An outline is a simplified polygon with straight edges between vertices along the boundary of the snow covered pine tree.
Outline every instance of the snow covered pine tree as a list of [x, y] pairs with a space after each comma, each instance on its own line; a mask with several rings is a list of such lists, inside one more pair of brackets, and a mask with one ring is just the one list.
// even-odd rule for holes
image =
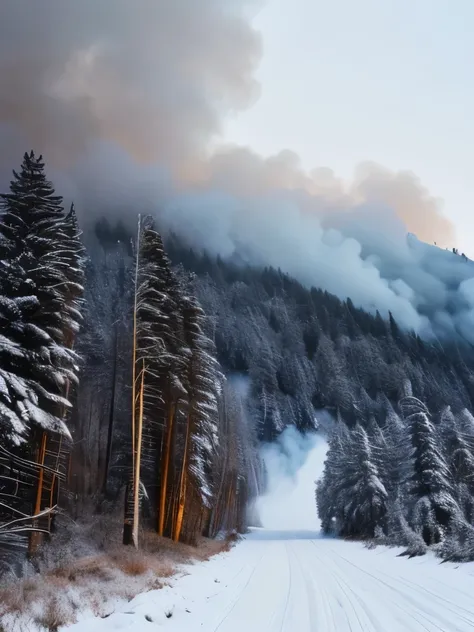
[[[35, 497], [31, 499], [30, 514], [38, 514], [45, 508], [51, 507], [57, 502], [60, 476], [51, 472], [58, 472], [62, 453], [62, 437], [70, 437], [64, 419], [66, 411], [70, 406], [67, 396], [69, 383], [77, 383], [78, 359], [72, 350], [73, 339], [80, 322], [79, 300], [82, 293], [81, 276], [82, 256], [83, 252], [73, 214], [65, 217], [61, 197], [57, 196], [52, 185], [46, 178], [42, 157], [37, 157], [32, 153], [25, 154], [19, 173], [14, 171], [9, 193], [1, 195], [0, 254], [2, 269], [0, 274], [3, 325], [1, 334], [5, 339], [5, 352], [10, 358], [1, 365], [8, 368], [7, 386], [3, 389], [1, 425], [7, 428], [5, 435], [15, 443], [20, 442], [28, 432], [28, 455], [38, 463], [38, 479]], [[36, 546], [38, 539], [33, 533], [32, 548]], [[18, 378], [13, 389], [13, 374]], [[15, 421], [15, 416], [22, 423], [23, 429]], [[49, 479], [45, 480], [45, 471], [49, 472]], [[45, 463], [47, 453], [49, 461]]]

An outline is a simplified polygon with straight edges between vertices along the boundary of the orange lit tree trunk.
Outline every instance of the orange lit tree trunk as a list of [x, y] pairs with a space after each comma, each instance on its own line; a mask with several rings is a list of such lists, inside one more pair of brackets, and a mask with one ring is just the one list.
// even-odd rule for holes
[[164, 534], [165, 521], [167, 502], [167, 492], [170, 462], [171, 458], [171, 452], [176, 406], [175, 402], [170, 402], [165, 432], [164, 453], [162, 457], [162, 469], [160, 493], [160, 501], [158, 521], [158, 534], [163, 537]]
[[[141, 217], [139, 214], [138, 219], [136, 249], [134, 279], [134, 296], [133, 319], [132, 361], [132, 418], [131, 422], [132, 440], [132, 470], [131, 495], [132, 503], [135, 498], [136, 480], [137, 427], [136, 426], [137, 386], [137, 328], [138, 294], [139, 265], [141, 226]], [[123, 539], [123, 543], [127, 545], [133, 543], [137, 546], [134, 540], [134, 533], [139, 531], [135, 524], [136, 510], [134, 506], [130, 513], [129, 500], [129, 487], [126, 492]]]
[[[44, 476], [44, 464], [46, 452], [47, 433], [43, 431], [42, 433], [40, 445], [38, 452], [37, 462], [39, 466], [38, 482], [35, 502], [33, 515], [38, 515], [41, 510], [41, 501], [43, 492]], [[34, 555], [42, 541], [42, 533], [34, 531], [30, 534], [29, 545], [29, 554]], [[37, 521], [34, 520], [33, 527], [37, 527]]]
[[186, 435], [183, 458], [180, 476], [178, 500], [178, 508], [176, 520], [173, 533], [173, 541], [178, 542], [180, 538], [182, 529], [186, 499], [186, 494], [188, 470], [188, 465], [190, 452], [192, 428], [192, 417], [189, 413], [187, 419]]
[[139, 395], [139, 407], [137, 423], [136, 440], [136, 448], [134, 460], [135, 467], [134, 476], [133, 502], [134, 504], [133, 519], [132, 540], [135, 548], [138, 548], [139, 511], [140, 503], [139, 495], [140, 489], [140, 479], [141, 457], [142, 444], [143, 422], [144, 391], [145, 371], [145, 366], [143, 361], [143, 364], [141, 374], [141, 383]]

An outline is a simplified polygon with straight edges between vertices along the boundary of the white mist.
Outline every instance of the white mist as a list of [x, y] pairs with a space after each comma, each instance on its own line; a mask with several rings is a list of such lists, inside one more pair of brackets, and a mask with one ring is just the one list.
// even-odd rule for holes
[[286, 530], [319, 530], [320, 526], [315, 504], [315, 482], [322, 474], [327, 448], [327, 444], [323, 437], [316, 433], [302, 435], [293, 427], [288, 427], [275, 443], [265, 445], [262, 449], [262, 456], [265, 466], [267, 478], [266, 493], [257, 500], [255, 507], [263, 527], [267, 529]]

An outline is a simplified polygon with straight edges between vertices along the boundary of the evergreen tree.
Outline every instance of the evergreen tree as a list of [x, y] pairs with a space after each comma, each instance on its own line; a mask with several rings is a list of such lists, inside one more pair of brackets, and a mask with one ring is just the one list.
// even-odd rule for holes
[[[0, 250], [3, 268], [0, 281], [5, 306], [3, 332], [11, 343], [20, 345], [26, 361], [6, 362], [11, 372], [28, 383], [34, 390], [19, 403], [12, 394], [6, 397], [6, 404], [11, 400], [11, 407], [26, 406], [21, 416], [30, 426], [68, 433], [62, 421], [65, 410], [69, 405], [66, 399], [69, 382], [77, 382], [78, 362], [76, 354], [65, 346], [66, 330], [71, 318], [65, 318], [65, 310], [74, 307], [66, 302], [68, 266], [60, 261], [65, 255], [63, 229], [65, 221], [61, 198], [55, 194], [53, 186], [46, 178], [43, 161], [32, 153], [25, 154], [20, 173], [14, 172], [9, 193], [1, 194]], [[74, 242], [76, 250], [83, 252], [77, 235], [71, 235], [69, 250]], [[12, 317], [16, 322], [12, 328], [7, 323]], [[11, 310], [14, 302], [17, 306], [16, 316]], [[76, 321], [80, 317], [77, 309], [73, 314]], [[77, 287], [76, 297], [82, 292], [82, 287]], [[36, 393], [32, 406], [32, 392]]]
[[377, 534], [377, 530], [384, 530], [387, 507], [387, 492], [380, 479], [367, 434], [361, 426], [357, 425], [352, 432], [352, 454], [347, 470], [347, 479], [341, 483], [341, 492], [344, 499], [344, 522], [343, 534], [367, 537], [373, 537]]
[[321, 520], [321, 526], [324, 533], [340, 534], [344, 529], [344, 522], [345, 518], [343, 508], [344, 499], [338, 493], [342, 486], [346, 473], [346, 463], [351, 449], [349, 432], [346, 426], [341, 422], [333, 429], [329, 439], [324, 470], [322, 478], [318, 481], [316, 489], [316, 499], [318, 514]]
[[[52, 183], [47, 180], [42, 156], [37, 157], [32, 153], [25, 154], [19, 174], [14, 170], [9, 193], [1, 195], [2, 215], [0, 229], [5, 238], [2, 242], [0, 253], [1, 258], [9, 261], [17, 260], [33, 283], [41, 309], [36, 315], [37, 324], [43, 328], [57, 344], [64, 342], [63, 302], [67, 293], [64, 258], [65, 220], [61, 197], [56, 195]], [[68, 357], [66, 353], [62, 362]]]
[[61, 418], [49, 412], [49, 409], [56, 409], [58, 405], [68, 405], [58, 392], [57, 385], [62, 383], [62, 375], [56, 371], [49, 361], [51, 342], [49, 335], [34, 324], [34, 316], [40, 307], [37, 297], [31, 293], [32, 284], [19, 264], [2, 261], [0, 265], [0, 285], [2, 293], [0, 302], [0, 439], [17, 444], [25, 441], [28, 435], [28, 431], [35, 427], [68, 435], [68, 430]]
[[[160, 533], [164, 528], [161, 515], [164, 521], [168, 491], [168, 480], [175, 436], [176, 400], [186, 396], [183, 380], [171, 372], [178, 368], [183, 373], [186, 361], [183, 352], [180, 356], [175, 352], [181, 345], [178, 324], [182, 319], [176, 314], [177, 304], [171, 297], [178, 287], [166, 262], [160, 235], [155, 231], [148, 217], [143, 226], [139, 218], [134, 280], [135, 291], [132, 371], [132, 438], [133, 460], [133, 515], [130, 507], [126, 507], [126, 527], [124, 533], [124, 542], [128, 543], [132, 537], [134, 545], [138, 547], [138, 531], [140, 487], [143, 481], [156, 481], [158, 477], [157, 469], [161, 464], [162, 470], [160, 479]], [[164, 425], [166, 431], [162, 436], [163, 420], [160, 414], [161, 405], [170, 391], [165, 382], [172, 387], [173, 403]], [[143, 474], [143, 465], [148, 465], [147, 472]], [[163, 368], [165, 368], [165, 381], [163, 379]]]
[[85, 277], [86, 251], [81, 239], [82, 233], [79, 227], [74, 205], [72, 204], [70, 210], [63, 220], [59, 222], [58, 230], [56, 237], [60, 249], [55, 254], [57, 264], [64, 277], [63, 283], [59, 288], [63, 296], [62, 307], [62, 325], [64, 333], [64, 342], [67, 347], [72, 347], [74, 339], [80, 328], [83, 318], [82, 314]]
[[173, 535], [176, 542], [180, 539], [187, 498], [188, 480], [190, 478], [199, 494], [202, 505], [210, 508], [214, 494], [212, 477], [210, 469], [218, 441], [218, 399], [221, 379], [212, 342], [204, 333], [205, 323], [205, 314], [195, 298], [183, 296], [182, 303], [185, 340], [190, 353], [185, 381], [187, 396], [187, 413], [184, 448], [179, 483], [178, 512]]
[[411, 522], [415, 531], [421, 534], [427, 545], [439, 542], [443, 537], [449, 523], [457, 514], [458, 508], [450, 478], [450, 471], [438, 443], [435, 429], [430, 420], [428, 411], [422, 402], [412, 397], [406, 397], [400, 404], [409, 428], [413, 449], [413, 472], [410, 483], [411, 511]]

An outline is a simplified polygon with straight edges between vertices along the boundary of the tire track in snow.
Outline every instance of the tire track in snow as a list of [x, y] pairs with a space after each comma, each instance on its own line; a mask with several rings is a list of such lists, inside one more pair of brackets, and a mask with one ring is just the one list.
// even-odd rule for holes
[[270, 619], [267, 627], [265, 632], [274, 632], [276, 629], [276, 621], [280, 618], [279, 632], [283, 632], [284, 625], [286, 618], [292, 590], [292, 569], [291, 564], [290, 557], [288, 553], [288, 545], [285, 541], [285, 548], [288, 572], [288, 586], [282, 614], [278, 617], [279, 604], [277, 604]]
[[[334, 565], [333, 564], [332, 573], [340, 590], [346, 595], [357, 619], [361, 632], [377, 632], [382, 629], [381, 621], [372, 613], [363, 600], [344, 578], [336, 574]], [[363, 617], [366, 621], [363, 625], [362, 623], [359, 608], [363, 614], [362, 619]], [[317, 551], [318, 548], [314, 540], [310, 541]]]
[[[362, 568], [335, 551], [331, 548], [334, 558], [334, 562], [338, 558], [358, 571], [370, 577], [377, 584], [382, 585], [389, 589], [387, 592], [389, 599], [394, 605], [398, 606], [398, 601], [394, 597], [397, 595], [410, 605], [411, 616], [421, 624], [420, 618], [438, 631], [443, 632], [450, 629], [454, 632], [465, 632], [465, 626], [461, 627], [455, 622], [446, 618], [442, 612], [433, 609], [431, 603], [425, 603], [423, 599], [417, 601], [412, 594], [419, 594], [419, 584], [414, 584], [417, 590], [410, 593], [396, 585], [392, 582], [397, 582], [397, 578], [392, 575], [387, 575], [383, 578]], [[460, 618], [463, 622], [472, 626], [472, 621], [467, 619], [457, 611], [456, 616]], [[440, 626], [438, 622], [442, 623], [443, 627]]]
[[[321, 581], [322, 577], [316, 572], [318, 568], [323, 567], [327, 570], [325, 563], [316, 553], [310, 550], [308, 545], [310, 540], [296, 542], [294, 548], [295, 554], [299, 559], [306, 577], [308, 601], [311, 604], [314, 600], [319, 607], [313, 609], [312, 614], [313, 623], [311, 628], [319, 632], [322, 630], [330, 632], [337, 632], [340, 630], [346, 630], [353, 631], [352, 624], [340, 596], [335, 588], [334, 583], [330, 575], [326, 571], [324, 574], [324, 581]], [[297, 551], [303, 549], [304, 562], [301, 562], [301, 558]]]
[[[387, 606], [390, 605], [392, 609], [390, 614], [393, 621], [391, 624], [391, 632], [395, 632], [395, 628], [403, 632], [410, 630], [416, 631], [421, 628], [428, 632], [432, 632], [426, 625], [415, 616], [413, 610], [402, 606], [397, 600], [393, 590], [388, 590], [385, 595], [384, 606], [385, 613], [387, 614]], [[373, 611], [373, 606], [369, 605], [353, 588], [349, 588], [359, 602], [370, 620], [375, 631], [384, 630], [384, 625], [380, 621]], [[344, 577], [349, 575], [337, 565], [336, 560], [337, 553], [333, 556], [330, 556], [330, 565], [332, 569], [332, 573], [337, 574], [337, 567]], [[367, 591], [370, 595], [370, 601], [372, 605], [376, 599], [376, 594], [372, 591]], [[362, 587], [365, 583], [359, 579], [352, 582], [354, 586]], [[413, 627], [411, 619], [414, 619], [418, 625]], [[376, 587], [379, 588], [384, 585], [377, 582]], [[395, 614], [394, 609], [398, 612], [398, 616]], [[346, 580], [346, 585], [350, 585]], [[406, 615], [409, 610], [409, 616]], [[395, 623], [397, 628], [393, 627]], [[362, 572], [362, 569], [358, 569]]]
[[239, 602], [243, 594], [248, 587], [260, 564], [265, 557], [268, 553], [268, 551], [264, 551], [260, 557], [258, 561], [253, 568], [247, 580], [237, 595], [230, 604], [223, 617], [217, 625], [213, 630], [213, 632], [217, 632], [222, 626], [230, 615]]
[[[353, 624], [357, 624], [360, 632], [377, 632], [381, 629], [380, 626], [374, 625], [365, 607], [354, 591], [350, 587], [345, 580], [337, 575], [331, 565], [325, 557], [319, 550], [314, 540], [310, 540], [314, 548], [312, 552], [325, 569], [331, 569], [331, 578], [334, 584], [335, 594], [339, 591], [344, 596], [346, 603], [350, 606], [355, 618], [352, 622], [346, 609], [347, 624], [350, 630], [353, 630]], [[364, 618], [364, 623], [361, 622]]]
[[[414, 619], [421, 627], [429, 632], [432, 632], [433, 628], [428, 628], [419, 617], [420, 617], [428, 624], [435, 627], [435, 631], [446, 632], [446, 628], [441, 628], [436, 621], [431, 621], [419, 608], [419, 604], [412, 598], [405, 595], [395, 587], [371, 573], [361, 568], [334, 552], [334, 559], [338, 557], [350, 564], [360, 572], [366, 574], [374, 580], [377, 587], [383, 586], [389, 589], [386, 593], [387, 597], [386, 602], [390, 603], [401, 611], [405, 617], [408, 611], [410, 618]], [[410, 605], [410, 607], [402, 607], [397, 599], [397, 594], [406, 600]], [[407, 622], [404, 622], [404, 628], [408, 629], [412, 629], [409, 619]], [[457, 628], [453, 628], [458, 632], [463, 632]]]
[[[308, 610], [309, 627], [308, 632], [317, 632], [322, 628], [318, 628], [318, 613], [315, 607], [315, 592], [312, 588], [312, 584], [311, 580], [307, 575], [304, 569], [299, 556], [294, 546], [291, 542], [289, 546], [298, 567], [305, 588], [306, 602]], [[293, 632], [294, 628], [290, 627], [288, 632]]]
[[[374, 551], [366, 550], [360, 544], [325, 538], [318, 539], [305, 532], [275, 532], [259, 530], [251, 534], [224, 556], [215, 558], [208, 563], [189, 568], [189, 573], [162, 590], [143, 595], [105, 619], [87, 619], [67, 632], [113, 632], [150, 629], [150, 619], [166, 632], [298, 632], [474, 632], [474, 577], [469, 571], [474, 565], [454, 570], [452, 566], [441, 567], [435, 559], [429, 556], [419, 560], [398, 559], [394, 551], [382, 547]], [[171, 610], [174, 616], [165, 619], [164, 613]], [[220, 588], [215, 585], [216, 577], [222, 580]]]

